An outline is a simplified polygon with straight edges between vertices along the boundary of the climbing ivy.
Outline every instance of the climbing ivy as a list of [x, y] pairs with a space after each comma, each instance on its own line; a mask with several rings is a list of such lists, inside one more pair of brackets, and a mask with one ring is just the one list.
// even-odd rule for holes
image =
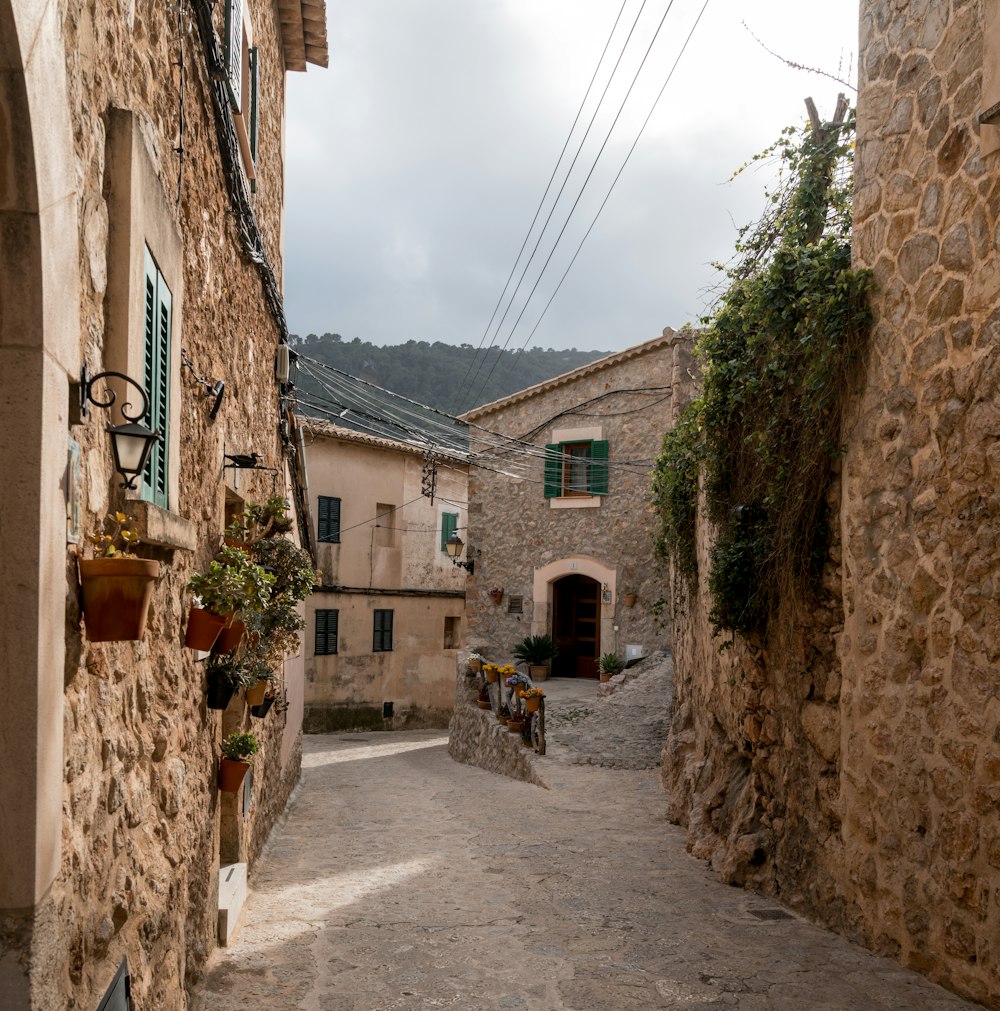
[[816, 584], [826, 551], [823, 505], [839, 447], [842, 406], [849, 391], [851, 372], [863, 349], [871, 318], [866, 296], [872, 285], [870, 272], [852, 270], [850, 249], [852, 169], [854, 120], [802, 132], [789, 128], [764, 156], [778, 153], [783, 165], [782, 178], [761, 221], [742, 230], [733, 263], [724, 269], [727, 285], [712, 314], [701, 321], [704, 328], [696, 350], [702, 362], [703, 389], [666, 436], [653, 477], [654, 500], [661, 523], [659, 548], [694, 587], [698, 570], [694, 531], [701, 480], [707, 516], [716, 528], [708, 578], [713, 628], [747, 635], [763, 632], [786, 592]]

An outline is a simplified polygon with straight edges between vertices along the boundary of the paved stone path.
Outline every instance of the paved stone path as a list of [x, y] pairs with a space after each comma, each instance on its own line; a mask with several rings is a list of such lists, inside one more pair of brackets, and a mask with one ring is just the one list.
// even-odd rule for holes
[[[236, 945], [216, 954], [193, 1008], [197, 1011], [229, 1011], [251, 1008], [315, 1011], [500, 1011], [621, 1011], [625, 1009], [689, 1008], [794, 1011], [949, 1011], [977, 1007], [792, 915], [768, 899], [722, 885], [685, 851], [683, 831], [666, 823], [659, 771], [580, 766], [582, 741], [571, 732], [560, 742], [557, 724], [580, 724], [552, 719], [549, 734], [557, 753], [542, 760], [546, 790], [455, 763], [448, 757], [444, 732], [316, 736], [304, 739], [304, 783], [254, 879], [252, 895]], [[549, 685], [553, 713], [589, 707], [598, 726], [613, 698], [600, 698], [595, 684], [562, 688]]]

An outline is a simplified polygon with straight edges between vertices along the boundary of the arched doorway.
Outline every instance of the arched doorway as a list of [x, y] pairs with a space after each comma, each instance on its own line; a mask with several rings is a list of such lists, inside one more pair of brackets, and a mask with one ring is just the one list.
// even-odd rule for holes
[[552, 616], [553, 636], [559, 648], [559, 653], [552, 665], [552, 676], [597, 678], [601, 638], [601, 583], [585, 574], [574, 573], [555, 580], [552, 585]]

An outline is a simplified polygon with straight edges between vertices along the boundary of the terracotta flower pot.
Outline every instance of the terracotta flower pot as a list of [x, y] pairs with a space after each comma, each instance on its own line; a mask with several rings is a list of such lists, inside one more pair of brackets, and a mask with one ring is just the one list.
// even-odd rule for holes
[[220, 762], [218, 778], [219, 789], [224, 792], [238, 792], [250, 767], [250, 763], [223, 758]]
[[188, 647], [207, 651], [211, 650], [225, 625], [225, 618], [212, 612], [200, 608], [192, 607], [189, 612], [184, 644]]
[[256, 685], [246, 690], [245, 695], [247, 704], [251, 706], [258, 706], [263, 703], [269, 682], [266, 680], [262, 679], [257, 681]]
[[227, 653], [239, 647], [248, 628], [245, 623], [237, 619], [231, 619], [221, 630], [212, 648], [215, 653]]
[[251, 716], [258, 718], [264, 718], [276, 700], [276, 696], [266, 696], [260, 704], [252, 705], [250, 709]]
[[79, 566], [83, 595], [83, 609], [87, 640], [93, 642], [138, 640], [143, 637], [155, 582], [160, 573], [160, 562], [135, 558], [80, 559]]
[[541, 697], [529, 697], [524, 700], [526, 711], [529, 713], [537, 712], [540, 707], [541, 701]]
[[626, 593], [623, 597], [624, 606], [631, 608], [635, 605], [638, 596], [634, 593]]
[[482, 666], [482, 661], [478, 660], [469, 660], [468, 663], [469, 669], [473, 672], [477, 673], [481, 672]]
[[533, 682], [539, 682], [544, 681], [547, 679], [549, 672], [549, 667], [546, 665], [529, 665], [529, 676]]
[[515, 734], [520, 734], [523, 727], [523, 721], [519, 720], [509, 719], [507, 723], [507, 728], [510, 733]]
[[492, 706], [490, 702], [482, 700], [477, 700], [477, 704], [480, 709], [485, 710], [491, 710]]
[[499, 672], [495, 670], [488, 670], [486, 674], [487, 681], [491, 683], [497, 683], [499, 680]]

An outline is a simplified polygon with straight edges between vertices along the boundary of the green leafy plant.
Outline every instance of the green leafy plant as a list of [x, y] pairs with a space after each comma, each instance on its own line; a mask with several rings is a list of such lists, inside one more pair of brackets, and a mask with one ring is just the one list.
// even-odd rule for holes
[[268, 605], [273, 578], [243, 550], [235, 547], [226, 546], [220, 549], [205, 572], [194, 574], [189, 580], [188, 589], [199, 596], [203, 608], [218, 614], [237, 612], [243, 614], [261, 611]]
[[599, 669], [601, 673], [615, 675], [621, 672], [624, 668], [624, 660], [615, 653], [607, 652], [600, 657], [599, 664]]
[[251, 733], [230, 733], [221, 743], [221, 750], [223, 757], [232, 761], [246, 761], [259, 751], [259, 746], [256, 736]]
[[552, 638], [548, 635], [539, 635], [525, 637], [513, 648], [512, 653], [518, 660], [531, 666], [540, 666], [546, 664], [558, 655], [558, 647]]
[[816, 587], [826, 552], [825, 497], [837, 457], [843, 404], [850, 391], [853, 371], [864, 350], [872, 318], [866, 297], [872, 285], [871, 272], [851, 270], [851, 205], [854, 118], [805, 133], [789, 129], [765, 155], [780, 154], [784, 167], [784, 185], [771, 195], [769, 211], [755, 227], [742, 230], [735, 263], [726, 270], [728, 285], [704, 328], [697, 349], [703, 368], [703, 389], [665, 438], [653, 481], [654, 500], [660, 519], [659, 549], [694, 587], [697, 575], [696, 524], [701, 482], [707, 516], [715, 528], [708, 582], [712, 627], [746, 636], [763, 633], [783, 598]]
[[127, 525], [132, 522], [132, 518], [121, 512], [111, 512], [105, 517], [100, 527], [87, 537], [94, 546], [94, 558], [135, 558], [133, 549], [141, 541], [135, 528]]

